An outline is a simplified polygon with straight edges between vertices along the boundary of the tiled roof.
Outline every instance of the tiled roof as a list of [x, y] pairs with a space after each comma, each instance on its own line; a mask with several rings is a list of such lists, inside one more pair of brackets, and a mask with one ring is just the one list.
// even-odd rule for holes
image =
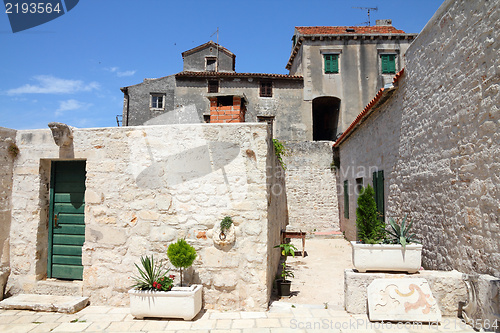
[[[387, 100], [391, 96], [387, 93], [391, 91], [393, 92], [395, 90], [388, 90], [384, 88], [381, 88], [376, 95], [370, 102], [356, 118], [347, 129], [336, 141], [332, 147], [338, 147], [363, 121], [367, 119], [372, 112], [374, 107], [381, 104]], [[404, 72], [404, 68], [397, 73], [393, 79], [393, 84], [396, 84], [402, 76]]]
[[210, 42], [205, 43], [194, 48], [183, 52], [182, 55], [183, 58], [188, 55], [203, 49], [210, 47], [218, 47], [219, 51], [225, 52], [225, 53], [234, 58], [235, 56], [232, 52], [227, 49], [219, 44], [216, 43], [212, 41], [208, 41]]
[[185, 71], [175, 74], [176, 77], [199, 77], [208, 78], [231, 77], [237, 77], [260, 78], [267, 78], [286, 79], [303, 80], [303, 76], [298, 76], [283, 74], [277, 74], [255, 73], [247, 73], [225, 72], [212, 72], [208, 71], [196, 72], [188, 71]]
[[296, 27], [296, 30], [301, 34], [307, 35], [316, 34], [322, 34], [326, 35], [337, 34], [405, 34], [404, 30], [399, 30], [392, 26], [308, 26], [306, 27]]

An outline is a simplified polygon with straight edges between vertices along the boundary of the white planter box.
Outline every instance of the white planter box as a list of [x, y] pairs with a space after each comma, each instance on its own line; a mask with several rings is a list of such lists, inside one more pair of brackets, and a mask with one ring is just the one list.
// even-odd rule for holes
[[190, 287], [175, 287], [170, 291], [144, 291], [132, 289], [128, 292], [130, 296], [130, 308], [132, 316], [138, 319], [146, 317], [179, 318], [186, 320], [191, 320], [198, 314], [202, 306], [202, 285], [193, 285]]
[[408, 244], [403, 252], [402, 245], [392, 244], [361, 244], [351, 240], [352, 250], [352, 258], [354, 267], [360, 272], [373, 271], [393, 271], [415, 273], [419, 271], [421, 264], [421, 260], [422, 244]]

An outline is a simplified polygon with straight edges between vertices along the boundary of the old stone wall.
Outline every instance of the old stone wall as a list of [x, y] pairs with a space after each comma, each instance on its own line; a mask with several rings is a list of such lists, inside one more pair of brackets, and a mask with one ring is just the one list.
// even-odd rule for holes
[[0, 127], [0, 301], [3, 297], [3, 290], [9, 274], [10, 266], [10, 259], [9, 234], [11, 223], [11, 204], [12, 186], [13, 164], [15, 158], [16, 158], [15, 142], [16, 131], [9, 129]]
[[[500, 78], [498, 61], [500, 9], [498, 1], [445, 1], [407, 51], [405, 74], [399, 82], [400, 88], [384, 106], [372, 114], [340, 147], [341, 168], [352, 166], [385, 168], [386, 216], [401, 217], [409, 213], [414, 222], [414, 230], [423, 243], [423, 266], [428, 269], [449, 270], [455, 269], [461, 272], [487, 274], [500, 278], [500, 185], [498, 156], [500, 156]], [[339, 196], [341, 214], [343, 214], [342, 196]]]
[[289, 150], [284, 159], [286, 166], [287, 197], [289, 213], [289, 229], [306, 231], [306, 232], [339, 230], [339, 224], [337, 204], [335, 173], [331, 170], [332, 156], [332, 142], [323, 141], [319, 142], [310, 142], [285, 143]]
[[[86, 129], [74, 129], [73, 157], [86, 160], [85, 224], [86, 228], [82, 259], [84, 267], [83, 278], [83, 293], [91, 298], [92, 304], [124, 305], [128, 303], [127, 291], [132, 283], [131, 277], [135, 272], [134, 264], [144, 255], [154, 254], [156, 258], [165, 258], [168, 245], [179, 238], [184, 238], [197, 249], [198, 256], [192, 268], [185, 273], [188, 282], [204, 284], [205, 308], [260, 310], [267, 309], [270, 284], [269, 256], [275, 256], [270, 250], [286, 214], [286, 198], [269, 192], [270, 184], [279, 180], [268, 176], [275, 174], [273, 163], [269, 169], [270, 138], [265, 124], [184, 125]], [[52, 138], [50, 130], [18, 131], [17, 140], [21, 152], [14, 165], [11, 241], [11, 259], [12, 273], [9, 282], [10, 293], [34, 292], [47, 273], [47, 236], [50, 170], [50, 161], [60, 159], [61, 151]], [[234, 223], [226, 242], [219, 240], [220, 222], [224, 216], [231, 216]]]
[[[364, 187], [368, 185], [373, 186], [373, 172], [384, 171], [384, 202], [388, 203], [388, 196], [390, 192], [390, 185], [394, 180], [395, 175], [394, 171], [399, 155], [397, 154], [400, 142], [401, 130], [401, 109], [403, 105], [403, 96], [402, 92], [405, 88], [405, 83], [400, 81], [399, 87], [393, 94], [390, 100], [379, 110], [374, 110], [367, 121], [363, 122], [340, 146], [340, 166], [336, 171], [340, 230], [344, 232], [346, 238], [351, 241], [357, 240], [356, 216], [357, 200], [360, 193], [360, 184]], [[344, 197], [347, 193], [348, 199], [348, 214], [345, 213]], [[344, 181], [348, 181], [347, 192], [344, 192]], [[390, 213], [386, 213], [386, 222], [388, 217], [398, 218]]]
[[500, 19], [500, 4], [496, 1], [445, 1], [407, 52], [406, 87], [398, 161], [389, 199], [389, 205], [396, 214], [411, 212], [424, 245], [423, 260], [425, 267], [433, 269], [454, 269], [467, 273], [476, 272], [500, 277], [500, 165], [498, 159], [500, 155], [500, 75], [498, 58], [500, 33], [498, 26]]

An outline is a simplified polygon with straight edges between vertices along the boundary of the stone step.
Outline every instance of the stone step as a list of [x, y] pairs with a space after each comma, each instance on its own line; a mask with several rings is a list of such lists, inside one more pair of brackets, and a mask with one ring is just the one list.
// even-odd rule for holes
[[33, 292], [36, 294], [45, 295], [70, 296], [83, 296], [83, 285], [82, 281], [65, 281], [53, 279], [49, 279], [45, 280], [37, 281], [36, 286]]
[[62, 296], [31, 294], [19, 294], [0, 301], [0, 309], [42, 311], [51, 312], [74, 313], [79, 311], [89, 304], [89, 297]]

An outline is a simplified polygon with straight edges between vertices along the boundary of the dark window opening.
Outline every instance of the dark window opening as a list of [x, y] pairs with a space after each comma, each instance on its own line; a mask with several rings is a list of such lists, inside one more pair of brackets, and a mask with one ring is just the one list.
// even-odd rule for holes
[[217, 97], [217, 105], [218, 107], [225, 106], [232, 106], [233, 104], [233, 96], [221, 96]]
[[261, 81], [260, 84], [260, 97], [272, 97], [272, 81]]
[[210, 71], [214, 72], [216, 71], [216, 67], [217, 59], [214, 57], [209, 57], [211, 58], [206, 58], [206, 71]]
[[348, 180], [344, 180], [344, 191], [343, 195], [344, 199], [344, 218], [348, 219], [349, 217], [349, 201], [348, 184]]
[[219, 91], [219, 81], [215, 80], [209, 80], [208, 83], [208, 93], [218, 93]]
[[356, 178], [356, 186], [355, 190], [356, 192], [356, 196], [358, 196], [360, 195], [363, 188], [363, 178]]
[[313, 100], [312, 108], [313, 118], [313, 141], [335, 141], [337, 136], [340, 105], [340, 99], [333, 97], [318, 97]]
[[203, 117], [205, 123], [210, 123], [210, 115], [204, 114]]

